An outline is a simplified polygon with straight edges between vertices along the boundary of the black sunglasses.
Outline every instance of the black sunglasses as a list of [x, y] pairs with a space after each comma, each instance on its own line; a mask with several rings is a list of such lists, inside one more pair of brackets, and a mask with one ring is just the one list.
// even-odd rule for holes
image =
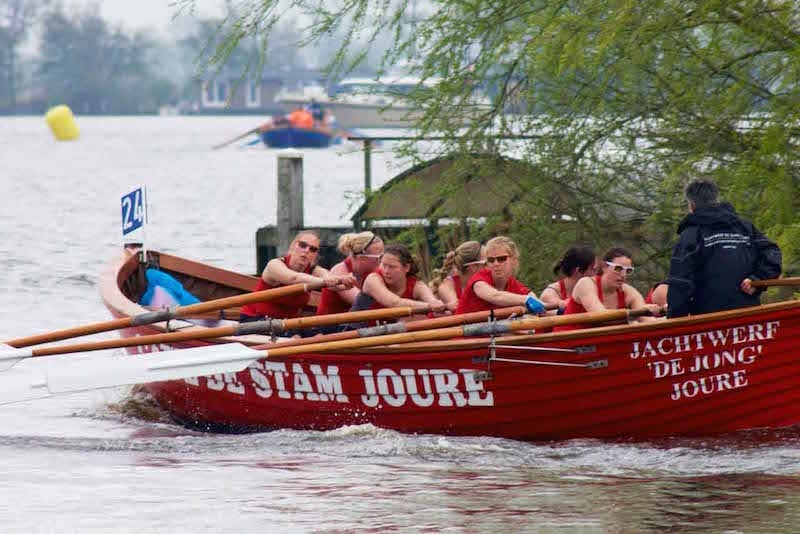
[[316, 253], [319, 251], [319, 247], [311, 245], [308, 243], [304, 241], [301, 240], [297, 242], [297, 244], [300, 248], [304, 250], [307, 249], [312, 253]]
[[494, 263], [495, 261], [500, 264], [506, 262], [509, 257], [509, 255], [499, 255], [492, 257], [488, 256], [486, 257], [486, 261], [489, 265], [490, 264]]

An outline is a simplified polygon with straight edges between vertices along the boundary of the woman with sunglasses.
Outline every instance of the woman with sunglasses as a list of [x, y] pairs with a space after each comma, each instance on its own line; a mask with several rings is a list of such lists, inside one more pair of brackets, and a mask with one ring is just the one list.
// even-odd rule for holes
[[327, 288], [322, 289], [320, 301], [317, 310], [317, 315], [322, 315], [348, 312], [351, 307], [363, 284], [365, 278], [378, 267], [384, 251], [384, 241], [370, 230], [365, 232], [344, 234], [339, 238], [337, 247], [340, 253], [346, 256], [345, 260], [333, 266], [330, 271], [332, 275], [345, 275], [352, 274], [356, 281], [355, 286], [349, 289], [338, 291]]
[[[635, 309], [648, 308], [652, 314], [657, 316], [661, 313], [661, 309], [658, 305], [645, 303], [644, 299], [637, 289], [626, 283], [627, 278], [633, 274], [634, 270], [631, 253], [622, 247], [615, 247], [606, 252], [603, 257], [604, 265], [602, 272], [594, 277], [584, 277], [577, 282], [570, 298], [564, 311], [564, 315], [619, 309]], [[553, 331], [564, 331], [580, 329], [582, 325], [567, 325], [555, 327]], [[640, 317], [638, 321], [651, 321], [654, 317]]]
[[477, 241], [467, 241], [458, 246], [455, 250], [448, 252], [441, 268], [435, 272], [435, 276], [430, 284], [433, 291], [445, 304], [449, 311], [455, 312], [463, 291], [471, 277], [485, 267], [485, 248]]
[[[333, 275], [326, 269], [316, 264], [320, 245], [320, 238], [314, 231], [304, 230], [298, 234], [292, 242], [286, 256], [270, 260], [264, 269], [254, 291], [270, 289], [298, 283], [315, 283], [324, 282], [326, 287], [345, 290], [353, 287], [357, 281], [352, 274], [340, 275]], [[311, 297], [307, 292], [243, 306], [241, 311], [240, 322], [260, 321], [266, 317], [280, 319], [297, 318]]]
[[459, 301], [456, 314], [460, 314], [494, 309], [504, 307], [525, 305], [531, 313], [543, 313], [545, 309], [544, 305], [529, 288], [520, 282], [513, 276], [517, 269], [519, 253], [518, 248], [513, 240], [504, 236], [498, 236], [487, 241], [485, 253], [486, 267], [475, 274], [470, 278]]
[[554, 266], [553, 273], [557, 276], [560, 272], [564, 276], [544, 289], [541, 294], [541, 300], [546, 304], [557, 305], [560, 311], [564, 309], [577, 282], [583, 277], [595, 275], [595, 264], [596, 258], [594, 253], [590, 248], [582, 246], [572, 246], [566, 250], [559, 262]]
[[411, 254], [405, 246], [397, 244], [386, 246], [378, 268], [366, 277], [361, 290], [350, 311], [357, 311], [395, 307], [409, 307], [419, 309], [420, 313], [444, 311], [445, 307], [443, 302], [435, 297], [428, 285], [416, 277], [418, 267]]

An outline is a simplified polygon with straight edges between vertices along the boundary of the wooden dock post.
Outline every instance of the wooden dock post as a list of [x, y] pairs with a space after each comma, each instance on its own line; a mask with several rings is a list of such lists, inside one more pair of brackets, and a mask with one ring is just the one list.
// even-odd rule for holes
[[292, 149], [287, 149], [280, 152], [277, 158], [277, 213], [278, 249], [279, 253], [284, 253], [288, 250], [295, 233], [304, 226], [303, 209], [303, 157], [302, 152]]
[[[256, 246], [256, 274], [260, 274], [269, 260], [286, 254], [293, 238], [301, 230], [305, 229], [303, 191], [303, 153], [293, 149], [286, 149], [279, 152], [277, 158], [277, 217], [276, 224], [262, 227], [257, 230], [255, 238]], [[319, 253], [319, 265], [329, 268], [343, 259], [337, 248], [337, 241], [341, 234], [352, 230], [352, 226], [316, 228], [320, 235], [321, 247]]]

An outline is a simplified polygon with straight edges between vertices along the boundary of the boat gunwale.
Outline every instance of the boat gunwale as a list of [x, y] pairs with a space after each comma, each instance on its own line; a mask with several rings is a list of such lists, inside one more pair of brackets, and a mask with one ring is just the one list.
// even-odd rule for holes
[[[139, 267], [141, 249], [133, 249], [125, 247], [122, 255], [115, 257], [102, 273], [99, 280], [101, 299], [112, 314], [122, 318], [153, 311], [131, 300], [122, 292], [121, 287], [125, 280], [136, 272]], [[159, 265], [172, 271], [204, 279], [211, 282], [240, 289], [244, 292], [252, 291], [257, 282], [257, 278], [166, 253], [147, 251], [158, 255]], [[219, 343], [238, 342], [248, 345], [257, 345], [269, 342], [271, 338], [261, 335], [246, 335], [244, 336], [228, 336], [202, 340], [206, 343]], [[157, 322], [145, 326], [161, 333], [168, 333], [176, 330], [168, 328], [168, 322]], [[179, 329], [183, 331], [201, 331], [205, 326], [195, 324]], [[207, 275], [201, 277], [186, 270], [197, 269]]]

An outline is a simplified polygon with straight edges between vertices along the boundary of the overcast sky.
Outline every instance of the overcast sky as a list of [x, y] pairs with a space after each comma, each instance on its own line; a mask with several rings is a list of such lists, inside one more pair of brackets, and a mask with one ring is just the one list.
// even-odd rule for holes
[[[120, 24], [127, 29], [135, 29], [152, 28], [163, 34], [168, 31], [173, 17], [178, 11], [176, 0], [66, 0], [65, 5], [70, 6], [81, 7], [89, 5], [99, 5], [102, 17], [116, 24]], [[196, 10], [197, 15], [205, 17], [221, 16], [223, 12], [224, 0], [195, 0]]]

